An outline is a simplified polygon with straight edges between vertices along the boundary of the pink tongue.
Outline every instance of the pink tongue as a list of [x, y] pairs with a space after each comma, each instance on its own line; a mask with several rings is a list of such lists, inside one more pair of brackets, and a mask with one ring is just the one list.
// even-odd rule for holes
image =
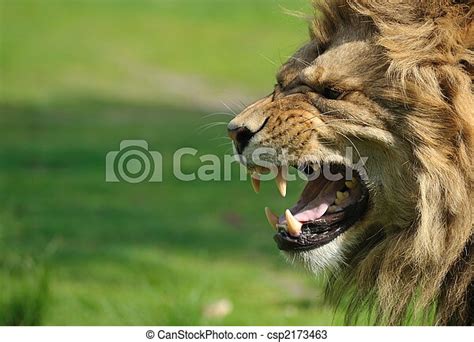
[[[340, 189], [344, 186], [344, 180], [340, 181], [328, 183], [316, 197], [302, 208], [298, 209], [292, 207], [291, 211], [294, 216], [299, 222], [304, 223], [314, 221], [322, 217], [326, 212], [331, 204], [335, 201], [336, 197], [336, 191]], [[286, 219], [283, 214], [279, 219], [279, 224], [286, 224]]]
[[317, 207], [310, 209], [306, 210], [295, 215], [295, 217], [298, 221], [303, 223], [313, 221], [318, 219], [324, 215], [328, 208], [329, 208], [330, 204], [326, 203], [322, 203], [317, 206]]

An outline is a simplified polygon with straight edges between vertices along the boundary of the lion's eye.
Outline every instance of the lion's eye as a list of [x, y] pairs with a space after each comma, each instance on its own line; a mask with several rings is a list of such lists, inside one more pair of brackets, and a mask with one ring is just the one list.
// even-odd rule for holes
[[340, 99], [343, 94], [343, 92], [339, 91], [329, 87], [324, 87], [321, 92], [321, 96], [322, 94], [325, 98], [335, 100]]

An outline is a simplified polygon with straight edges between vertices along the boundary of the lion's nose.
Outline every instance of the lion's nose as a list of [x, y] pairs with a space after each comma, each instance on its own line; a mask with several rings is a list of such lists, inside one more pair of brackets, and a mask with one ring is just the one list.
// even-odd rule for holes
[[250, 140], [250, 139], [256, 134], [246, 127], [245, 126], [235, 127], [231, 124], [229, 124], [228, 127], [228, 134], [229, 136], [233, 141], [237, 151], [240, 155], [248, 144]]

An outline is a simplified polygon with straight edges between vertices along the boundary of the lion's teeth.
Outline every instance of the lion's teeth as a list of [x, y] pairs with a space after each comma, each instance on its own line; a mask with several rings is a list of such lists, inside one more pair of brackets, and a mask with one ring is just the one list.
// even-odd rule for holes
[[352, 178], [350, 181], [346, 181], [345, 184], [347, 188], [352, 189], [356, 187], [357, 183], [357, 182], [356, 178]]
[[252, 186], [253, 188], [256, 193], [259, 193], [260, 189], [260, 180], [257, 175], [253, 175], [251, 176], [251, 180]]
[[282, 168], [278, 168], [278, 173], [275, 180], [276, 180], [276, 184], [279, 191], [282, 197], [285, 197], [286, 195], [287, 183], [283, 173], [283, 169]]
[[289, 209], [285, 210], [285, 215], [287, 223], [287, 229], [288, 233], [292, 236], [297, 237], [301, 234], [302, 223], [301, 223], [293, 216]]
[[327, 209], [327, 213], [333, 213], [337, 211], [338, 207], [336, 205], [332, 205]]
[[271, 211], [272, 210], [267, 207], [265, 207], [265, 214], [269, 223], [272, 227], [273, 229], [277, 230], [278, 218], [278, 216]]
[[336, 194], [336, 199], [334, 203], [337, 205], [339, 205], [347, 199], [350, 195], [348, 191], [343, 192], [337, 191]]

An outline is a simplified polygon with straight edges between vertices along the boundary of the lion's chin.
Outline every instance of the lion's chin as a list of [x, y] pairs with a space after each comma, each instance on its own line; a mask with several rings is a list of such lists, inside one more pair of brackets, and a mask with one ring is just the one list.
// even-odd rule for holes
[[282, 251], [287, 261], [293, 264], [301, 264], [309, 271], [316, 274], [329, 269], [333, 270], [339, 268], [344, 262], [344, 252], [347, 248], [346, 244], [347, 242], [344, 233], [330, 242], [320, 247], [308, 250], [298, 251]]

